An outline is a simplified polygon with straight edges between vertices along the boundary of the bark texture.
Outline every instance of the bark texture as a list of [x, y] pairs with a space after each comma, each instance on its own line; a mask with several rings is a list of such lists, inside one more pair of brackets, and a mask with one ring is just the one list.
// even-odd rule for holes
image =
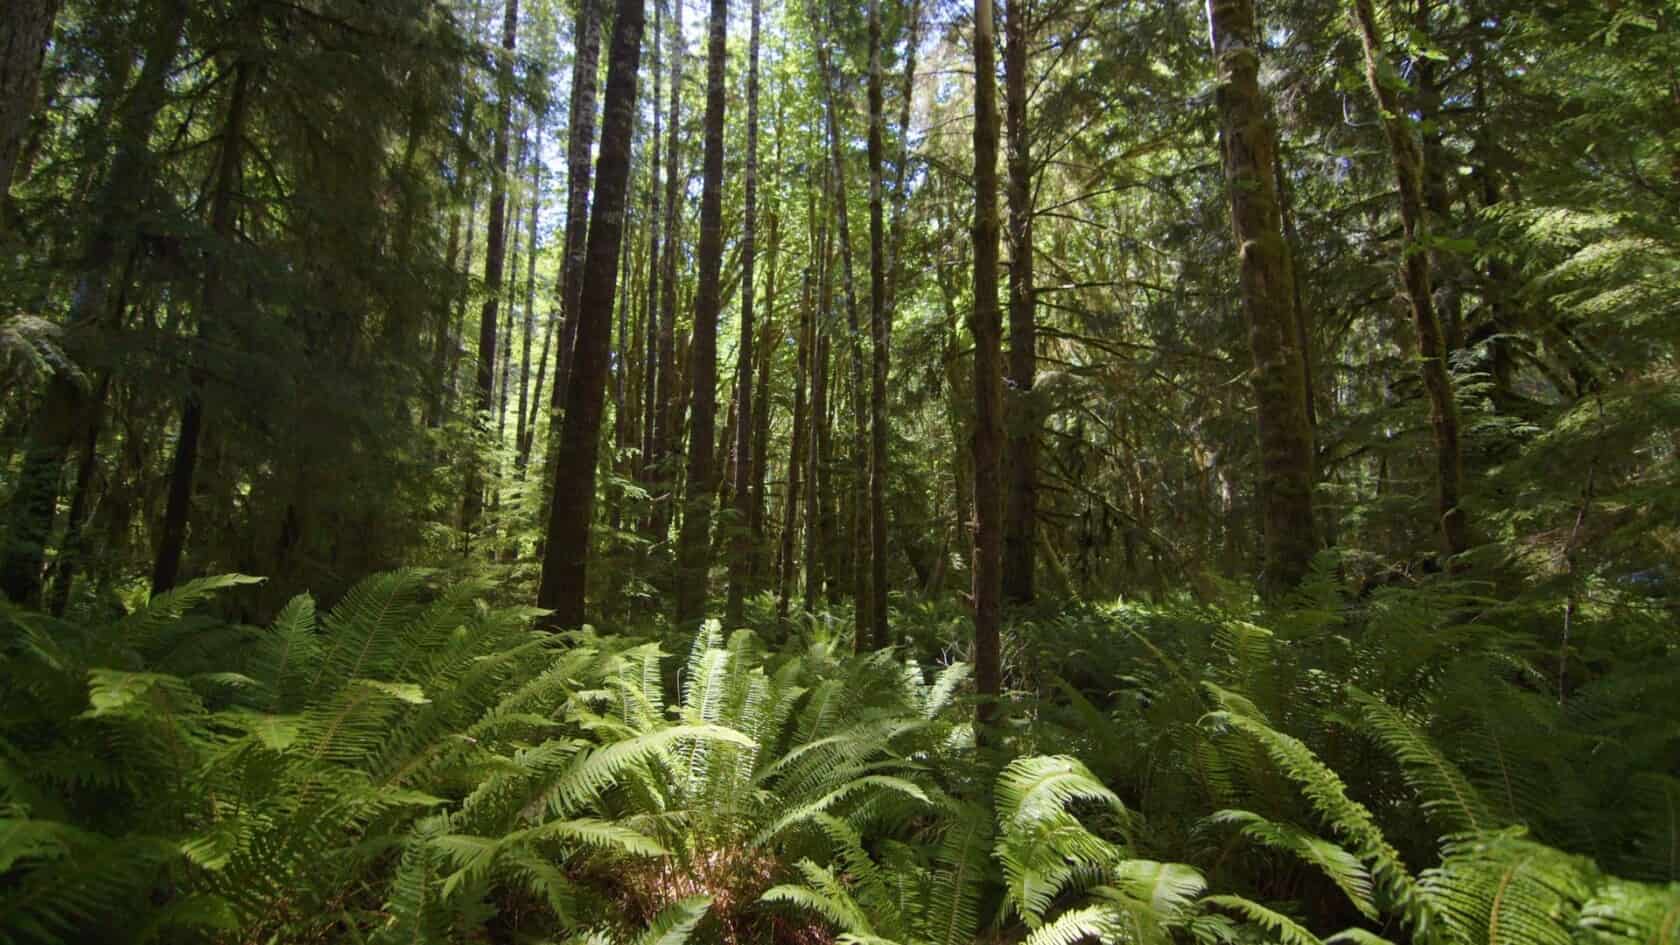
[[1030, 602], [1034, 597], [1037, 473], [1039, 445], [1039, 412], [1033, 396], [1036, 368], [1036, 339], [1032, 223], [1033, 213], [1032, 170], [1028, 121], [1028, 47], [1027, 0], [1008, 0], [1005, 23], [1005, 105], [1008, 146], [1007, 158], [1010, 259], [1009, 263], [1008, 448], [1008, 490], [1006, 504], [1003, 575], [1005, 599], [1018, 603]]
[[[482, 430], [492, 409], [497, 358], [497, 324], [505, 263], [507, 178], [513, 97], [513, 60], [517, 42], [518, 0], [507, 0], [504, 9], [500, 62], [498, 72], [498, 104], [492, 150], [492, 176], [484, 276], [486, 297], [481, 310], [476, 380], [475, 423]], [[484, 501], [483, 472], [476, 460], [470, 462], [461, 525], [469, 538], [477, 527]]]
[[598, 173], [581, 287], [576, 356], [572, 381], [567, 387], [559, 447], [554, 465], [553, 486], [538, 599], [539, 606], [552, 611], [543, 621], [549, 627], [578, 627], [584, 622], [587, 573], [602, 418], [631, 156], [631, 143], [636, 111], [637, 77], [645, 18], [643, 0], [619, 0], [610, 49]]
[[971, 446], [974, 464], [975, 523], [972, 590], [975, 625], [975, 665], [977, 696], [977, 734], [983, 743], [994, 742], [1002, 720], [1000, 631], [1001, 627], [1003, 507], [1002, 480], [1004, 433], [1002, 386], [1001, 315], [997, 299], [999, 226], [997, 190], [998, 125], [992, 0], [976, 0], [973, 44], [975, 76], [974, 166], [975, 208], [972, 228], [974, 305], [968, 323], [974, 343], [973, 374], [975, 420]]
[[1294, 588], [1306, 574], [1317, 547], [1312, 500], [1314, 451], [1307, 392], [1307, 364], [1300, 343], [1300, 322], [1275, 176], [1276, 142], [1258, 80], [1259, 64], [1253, 0], [1209, 0], [1210, 37], [1218, 75], [1217, 97], [1233, 230], [1238, 249], [1241, 292], [1254, 368], [1253, 377], [1261, 452], [1261, 492], [1266, 553], [1261, 582], [1263, 592], [1273, 597]]
[[1462, 508], [1462, 462], [1459, 427], [1453, 382], [1446, 363], [1447, 349], [1432, 294], [1429, 258], [1425, 250], [1427, 227], [1424, 211], [1422, 154], [1405, 118], [1405, 112], [1396, 90], [1399, 81], [1388, 67], [1371, 0], [1354, 0], [1354, 17], [1364, 48], [1367, 80], [1377, 103], [1396, 175], [1403, 232], [1400, 277], [1408, 298], [1421, 361], [1421, 372], [1430, 403], [1430, 418], [1437, 458], [1437, 515], [1443, 549], [1449, 556], [1465, 552], [1469, 544], [1467, 521]]
[[754, 413], [754, 313], [758, 167], [759, 60], [760, 1], [751, 0], [747, 85], [747, 149], [744, 180], [744, 228], [741, 251], [741, 308], [737, 360], [737, 419], [735, 441], [734, 508], [737, 516], [732, 528], [726, 608], [726, 621], [731, 628], [742, 623], [746, 585], [751, 571], [754, 540], [752, 529], [754, 493], [753, 451]]
[[870, 403], [871, 436], [869, 469], [870, 607], [871, 634], [874, 648], [884, 648], [892, 643], [888, 622], [886, 485], [888, 457], [887, 384], [890, 353], [891, 314], [887, 306], [887, 271], [883, 195], [884, 130], [883, 125], [883, 82], [880, 45], [882, 28], [878, 0], [869, 0], [867, 10], [869, 49], [867, 158], [869, 167], [869, 229], [870, 241], [872, 369]]
[[62, 0], [14, 0], [0, 19], [0, 200], [4, 199], [12, 183], [28, 121], [35, 107], [45, 50]]
[[694, 331], [690, 354], [690, 436], [686, 474], [686, 499], [678, 546], [676, 624], [685, 629], [696, 626], [704, 615], [711, 558], [710, 534], [717, 473], [714, 465], [717, 364], [717, 323], [721, 305], [723, 148], [724, 144], [727, 0], [712, 0], [708, 42], [708, 72], [698, 254], [698, 283], [694, 314]]

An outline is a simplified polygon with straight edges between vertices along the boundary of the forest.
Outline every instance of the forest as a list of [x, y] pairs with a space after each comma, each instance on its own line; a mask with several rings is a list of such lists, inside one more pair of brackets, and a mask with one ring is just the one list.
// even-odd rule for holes
[[1680, 945], [1680, 0], [5, 0], [0, 11], [0, 943], [779, 945]]

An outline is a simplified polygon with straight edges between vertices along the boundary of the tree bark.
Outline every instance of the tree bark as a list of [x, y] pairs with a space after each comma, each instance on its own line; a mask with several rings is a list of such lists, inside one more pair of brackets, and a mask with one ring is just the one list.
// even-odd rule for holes
[[734, 506], [736, 514], [730, 546], [730, 560], [726, 604], [726, 622], [731, 627], [742, 625], [745, 593], [756, 543], [752, 528], [754, 513], [753, 432], [756, 418], [754, 412], [754, 312], [757, 206], [760, 0], [751, 0], [747, 94], [747, 149], [744, 180], [744, 229], [742, 242], [741, 307], [737, 360], [737, 418], [735, 439]]
[[712, 0], [708, 44], [708, 73], [698, 255], [699, 272], [690, 360], [690, 436], [686, 477], [686, 500], [678, 546], [676, 624], [683, 631], [697, 626], [704, 614], [711, 557], [710, 535], [716, 472], [714, 465], [717, 364], [717, 321], [721, 303], [723, 150], [724, 143], [727, 0]]
[[[531, 412], [523, 440], [519, 445], [517, 468], [518, 477], [522, 480], [527, 472], [537, 430], [538, 410], [537, 405], [543, 403], [543, 393], [547, 367], [550, 362], [550, 353], [556, 329], [557, 317], [551, 312], [545, 319], [541, 346], [537, 361], [537, 373], [531, 392]], [[549, 435], [553, 436], [555, 432], [551, 427]]]
[[[802, 277], [797, 344], [793, 413], [779, 555], [777, 612], [779, 620], [787, 620], [795, 573], [794, 558], [801, 500], [800, 490], [808, 437], [806, 433], [806, 393], [808, 384], [811, 334], [814, 322], [811, 309], [811, 272], [808, 265]], [[806, 561], [811, 556], [807, 546]]]
[[1261, 449], [1261, 495], [1266, 552], [1260, 587], [1272, 598], [1293, 589], [1307, 573], [1317, 546], [1312, 500], [1314, 451], [1307, 396], [1307, 367], [1300, 341], [1299, 316], [1276, 184], [1276, 143], [1258, 80], [1258, 44], [1252, 0], [1210, 0], [1208, 7], [1212, 51], [1216, 61], [1224, 162], [1234, 235], [1238, 248], [1242, 299], [1254, 365], [1253, 384]]
[[1007, 158], [1010, 260], [1009, 265], [1009, 299], [1008, 424], [1008, 492], [1006, 501], [1003, 574], [1005, 600], [1028, 603], [1034, 598], [1036, 526], [1037, 457], [1039, 449], [1038, 410], [1033, 396], [1036, 367], [1036, 338], [1032, 224], [1034, 215], [1027, 93], [1028, 43], [1027, 0], [1009, 0], [1005, 20], [1005, 103], [1008, 144]]
[[[862, 335], [853, 274], [844, 153], [839, 120], [835, 71], [829, 45], [835, 17], [831, 0], [827, 24], [817, 43], [820, 80], [824, 91], [826, 120], [833, 171], [834, 202], [841, 260], [842, 289], [846, 305], [849, 333], [852, 422], [852, 453], [854, 462], [861, 463], [868, 452], [865, 423], [867, 405], [864, 392]], [[872, 600], [867, 584], [870, 573], [867, 539], [869, 531], [867, 478], [853, 474], [850, 542], [852, 589], [854, 596], [854, 647], [860, 653], [873, 646], [873, 626], [869, 611]], [[814, 8], [811, 12], [811, 23], [817, 23]]]
[[614, 305], [631, 159], [631, 143], [636, 109], [637, 77], [645, 18], [643, 0], [618, 0], [609, 58], [597, 179], [582, 279], [573, 376], [566, 393], [558, 451], [553, 466], [553, 486], [538, 597], [539, 606], [552, 611], [542, 622], [555, 629], [583, 625], [599, 447]]
[[568, 171], [568, 193], [565, 254], [562, 265], [560, 287], [562, 327], [552, 406], [558, 411], [567, 401], [576, 341], [590, 211], [591, 154], [594, 146], [601, 21], [599, 5], [604, 0], [581, 0], [574, 30], [575, 52], [570, 103], [567, 159]]
[[869, 48], [867, 161], [869, 166], [869, 219], [870, 241], [872, 368], [870, 403], [869, 520], [870, 566], [869, 576], [871, 638], [873, 647], [879, 650], [892, 644], [888, 621], [886, 485], [888, 457], [887, 381], [890, 355], [891, 313], [886, 306], [887, 276], [883, 190], [884, 135], [880, 0], [868, 0], [867, 13]]
[[1462, 462], [1458, 419], [1453, 381], [1447, 369], [1445, 340], [1433, 302], [1428, 256], [1424, 249], [1427, 232], [1422, 189], [1422, 159], [1417, 143], [1405, 122], [1406, 113], [1395, 91], [1398, 80], [1387, 66], [1371, 0], [1353, 0], [1354, 16], [1364, 49], [1367, 81], [1377, 102], [1396, 175], [1404, 240], [1400, 270], [1416, 331], [1423, 379], [1431, 407], [1430, 417], [1437, 457], [1437, 513], [1442, 545], [1449, 557], [1464, 552], [1469, 546], [1467, 520], [1460, 505], [1462, 490]]
[[[486, 426], [492, 405], [497, 351], [497, 323], [505, 261], [507, 177], [514, 88], [513, 69], [517, 38], [518, 0], [505, 0], [501, 53], [498, 71], [498, 102], [492, 154], [491, 194], [486, 239], [485, 274], [486, 297], [481, 310], [476, 380], [475, 427], [487, 436]], [[469, 462], [461, 527], [469, 544], [482, 514], [484, 483], [480, 457], [473, 457]]]
[[977, 736], [984, 745], [995, 742], [1002, 722], [1000, 641], [1002, 580], [1002, 461], [1004, 442], [1002, 385], [1001, 320], [997, 297], [999, 227], [997, 201], [997, 161], [998, 141], [993, 14], [992, 0], [976, 0], [974, 17], [975, 119], [973, 132], [975, 204], [972, 238], [974, 246], [974, 306], [968, 322], [975, 346], [973, 379], [976, 413], [972, 444], [975, 474], [976, 523], [973, 559], [973, 597], [975, 620], [975, 663], [977, 695]]
[[674, 458], [680, 437], [681, 415], [677, 403], [683, 388], [677, 373], [676, 334], [678, 243], [680, 217], [678, 203], [682, 183], [679, 144], [682, 67], [686, 52], [680, 14], [672, 17], [671, 93], [667, 135], [666, 172], [660, 310], [658, 332], [658, 368], [656, 428], [653, 453], [654, 476], [658, 485], [653, 532], [659, 541], [667, 540], [674, 511], [675, 482]]
[[45, 52], [62, 0], [16, 0], [5, 15], [0, 17], [0, 202], [4, 201], [12, 183], [28, 121], [34, 111]]
[[[653, 85], [651, 100], [653, 117], [648, 205], [649, 248], [648, 253], [648, 281], [645, 306], [643, 351], [641, 449], [639, 482], [651, 497], [657, 478], [655, 455], [656, 418], [659, 408], [657, 386], [659, 377], [658, 338], [661, 262], [661, 134], [662, 122], [661, 99], [663, 19], [665, 0], [660, 0], [655, 5], [651, 66]], [[640, 520], [642, 537], [652, 540], [654, 517], [651, 511]]]
[[829, 240], [827, 188], [830, 184], [825, 175], [821, 213], [817, 212], [815, 194], [809, 195], [811, 220], [808, 228], [813, 235], [813, 249], [817, 267], [818, 303], [812, 313], [810, 326], [811, 390], [807, 460], [809, 466], [805, 526], [805, 584], [802, 604], [806, 613], [814, 613], [818, 596], [822, 589], [826, 562], [825, 553], [832, 550], [832, 524], [828, 516], [830, 487], [826, 470], [828, 359], [827, 324], [832, 302], [832, 279]]
[[543, 122], [540, 116], [537, 120], [531, 160], [531, 205], [528, 217], [526, 283], [516, 437], [516, 472], [522, 479], [528, 458], [526, 446], [535, 417], [530, 396], [532, 339], [535, 332], [535, 276], [541, 201], [541, 177], [543, 166], [541, 151]]
[[[761, 584], [766, 575], [769, 554], [766, 531], [767, 503], [768, 444], [771, 414], [770, 391], [771, 370], [776, 349], [780, 346], [784, 331], [776, 321], [776, 308], [780, 251], [780, 176], [772, 187], [773, 202], [768, 212], [769, 232], [764, 325], [759, 346], [756, 388], [754, 397], [753, 484], [752, 510], [749, 525], [754, 545], [752, 574], [755, 584]], [[778, 107], [776, 126], [775, 166], [779, 168], [782, 160], [780, 107]]]

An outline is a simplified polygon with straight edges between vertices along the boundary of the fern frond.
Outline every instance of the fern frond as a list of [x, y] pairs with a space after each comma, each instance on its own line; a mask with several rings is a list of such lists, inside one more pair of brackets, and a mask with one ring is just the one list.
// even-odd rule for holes
[[1347, 686], [1346, 693], [1359, 709], [1365, 727], [1401, 764], [1408, 783], [1422, 797], [1422, 807], [1447, 832], [1487, 830], [1496, 825], [1481, 796], [1455, 765], [1451, 763], [1427, 737], [1384, 701], [1353, 686]]
[[1066, 910], [1029, 933], [1025, 940], [1025, 945], [1073, 945], [1088, 941], [1107, 943], [1122, 941], [1125, 937], [1124, 926], [1111, 906], [1100, 904]]
[[660, 912], [634, 941], [633, 945], [683, 945], [712, 905], [712, 898], [708, 896], [695, 896], [675, 902]]
[[1213, 823], [1236, 825], [1245, 836], [1264, 845], [1290, 854], [1317, 868], [1338, 887], [1361, 914], [1374, 921], [1379, 917], [1377, 907], [1372, 898], [1372, 883], [1370, 875], [1358, 858], [1337, 845], [1287, 824], [1275, 823], [1250, 812], [1237, 810], [1222, 810], [1208, 818]]
[[1289, 917], [1244, 897], [1232, 895], [1209, 895], [1200, 900], [1205, 904], [1222, 908], [1235, 913], [1249, 923], [1265, 930], [1281, 945], [1323, 945], [1322, 941], [1310, 931]]
[[1419, 885], [1420, 893], [1439, 916], [1445, 927], [1465, 940], [1497, 945], [1567, 945], [1572, 939], [1576, 917], [1591, 894], [1596, 872], [1588, 861], [1530, 841], [1511, 831], [1494, 834], [1468, 835], [1447, 843], [1441, 865], [1424, 873]]

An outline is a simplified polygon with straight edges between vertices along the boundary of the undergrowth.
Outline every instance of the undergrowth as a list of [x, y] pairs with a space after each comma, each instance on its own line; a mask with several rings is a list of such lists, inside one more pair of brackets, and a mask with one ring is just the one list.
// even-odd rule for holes
[[1680, 700], [1667, 613], [1608, 596], [1574, 614], [1572, 638], [1561, 649], [1541, 605], [1495, 604], [1452, 582], [1354, 597], [1324, 572], [1286, 612], [1122, 603], [1018, 614], [1008, 649], [1011, 714], [1000, 749], [977, 750], [960, 612], [903, 602], [899, 650], [856, 658], [838, 622], [815, 614], [783, 627], [763, 599], [748, 608], [753, 629], [704, 628], [698, 635], [533, 631], [533, 610], [493, 605], [488, 588], [417, 570], [370, 577], [324, 614], [299, 596], [265, 629], [226, 623], [202, 614], [215, 592], [253, 579], [233, 576], [196, 581], [112, 622], [66, 621], [7, 606], [0, 618], [0, 942], [708, 942], [749, 943], [1189, 942], [1662, 943], [1680, 938], [1680, 781], [1674, 777]]

